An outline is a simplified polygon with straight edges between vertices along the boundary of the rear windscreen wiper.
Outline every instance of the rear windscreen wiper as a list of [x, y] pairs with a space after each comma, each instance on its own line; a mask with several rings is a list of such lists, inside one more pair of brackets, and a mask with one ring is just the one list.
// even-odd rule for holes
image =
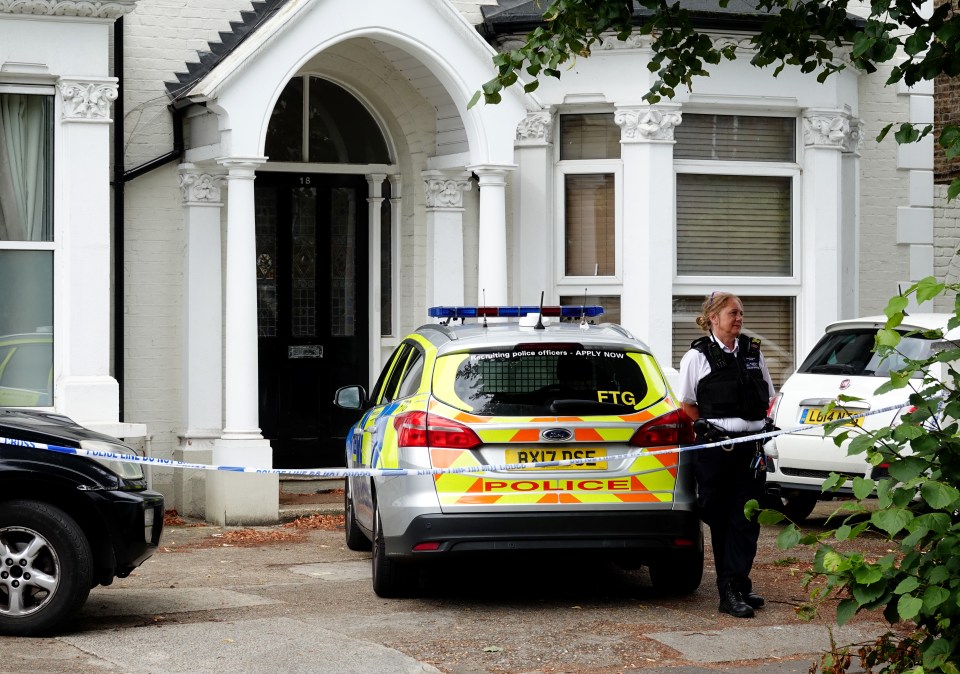
[[840, 363], [833, 363], [831, 364], [819, 364], [808, 368], [807, 372], [812, 373], [831, 373], [852, 374], [857, 372], [857, 368], [853, 365]]

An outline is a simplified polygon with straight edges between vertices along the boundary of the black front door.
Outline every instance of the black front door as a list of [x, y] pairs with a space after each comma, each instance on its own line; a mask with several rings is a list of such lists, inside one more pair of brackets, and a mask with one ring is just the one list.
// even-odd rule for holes
[[367, 284], [367, 182], [362, 176], [258, 173], [255, 181], [259, 344], [259, 418], [261, 430], [274, 449], [275, 468], [318, 468], [344, 465], [344, 437], [354, 418], [331, 405], [335, 390], [342, 385], [367, 382], [368, 339]]

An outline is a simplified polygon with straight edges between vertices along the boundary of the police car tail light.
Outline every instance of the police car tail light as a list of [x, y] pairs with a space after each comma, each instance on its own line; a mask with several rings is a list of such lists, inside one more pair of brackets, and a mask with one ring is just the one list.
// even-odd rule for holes
[[680, 410], [676, 410], [665, 415], [656, 418], [639, 427], [630, 440], [631, 445], [642, 447], [673, 446], [693, 443], [695, 439], [693, 424], [689, 417]]
[[398, 445], [404, 447], [427, 447], [461, 449], [471, 449], [483, 443], [474, 431], [465, 425], [444, 417], [422, 411], [410, 411], [402, 414], [395, 418], [394, 424], [398, 434]]
[[783, 396], [783, 393], [778, 393], [772, 400], [768, 409], [766, 416], [771, 419], [776, 419], [776, 415]]

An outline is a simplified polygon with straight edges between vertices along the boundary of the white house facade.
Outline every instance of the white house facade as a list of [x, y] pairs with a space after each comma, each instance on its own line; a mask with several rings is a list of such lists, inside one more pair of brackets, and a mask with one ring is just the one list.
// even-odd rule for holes
[[[690, 91], [651, 107], [641, 99], [652, 83], [647, 42], [609, 40], [530, 95], [508, 89], [499, 105], [466, 105], [492, 73], [491, 55], [513, 44], [543, 8], [514, 0], [364, 0], [197, 0], [176, 9], [159, 0], [89, 3], [0, 0], [0, 280], [15, 291], [0, 297], [0, 369], [15, 334], [40, 352], [21, 385], [0, 373], [0, 404], [45, 408], [141, 443], [157, 456], [195, 463], [268, 468], [315, 468], [343, 465], [342, 439], [351, 420], [331, 406], [333, 390], [350, 382], [370, 385], [401, 336], [426, 320], [429, 305], [453, 304], [597, 303], [646, 342], [663, 365], [675, 365], [695, 334], [692, 316], [713, 289], [733, 290], [745, 299], [748, 329], [760, 336], [778, 383], [792, 371], [830, 320], [880, 311], [899, 285], [934, 273], [932, 146], [922, 143], [905, 149], [873, 138], [888, 123], [932, 121], [932, 92], [884, 87], [885, 74], [845, 70], [822, 83], [789, 68], [778, 76], [750, 67], [747, 58], [718, 65]], [[180, 512], [222, 523], [269, 522], [277, 518], [277, 476], [156, 468], [152, 480]], [[755, 16], [736, 14], [713, 37], [745, 52]]]

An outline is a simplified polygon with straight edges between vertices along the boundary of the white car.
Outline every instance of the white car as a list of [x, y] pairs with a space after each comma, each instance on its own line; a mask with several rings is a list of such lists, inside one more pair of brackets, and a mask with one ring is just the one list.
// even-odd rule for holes
[[[770, 411], [776, 426], [783, 430], [816, 426], [874, 410], [905, 403], [914, 388], [919, 388], [919, 380], [909, 387], [878, 395], [874, 392], [888, 379], [890, 372], [904, 366], [903, 358], [924, 359], [938, 342], [918, 335], [904, 338], [898, 346], [898, 354], [882, 360], [873, 350], [877, 331], [885, 326], [886, 317], [882, 315], [841, 321], [828, 325], [823, 336], [794, 374], [783, 385]], [[818, 500], [829, 500], [833, 495], [853, 492], [850, 480], [857, 476], [877, 479], [886, 475], [884, 466], [873, 467], [867, 463], [865, 454], [847, 455], [847, 442], [838, 447], [833, 436], [825, 437], [822, 429], [780, 435], [775, 438], [776, 453], [768, 463], [767, 490], [772, 497], [781, 499], [776, 507], [797, 523], [811, 514]], [[945, 329], [952, 314], [925, 313], [906, 316], [899, 330], [904, 334], [913, 330]], [[895, 423], [904, 408], [862, 417], [851, 422], [866, 430], [875, 430]], [[821, 485], [832, 472], [848, 477], [837, 492], [822, 493]], [[860, 401], [839, 403], [828, 412], [825, 408], [841, 395], [856, 397]]]

